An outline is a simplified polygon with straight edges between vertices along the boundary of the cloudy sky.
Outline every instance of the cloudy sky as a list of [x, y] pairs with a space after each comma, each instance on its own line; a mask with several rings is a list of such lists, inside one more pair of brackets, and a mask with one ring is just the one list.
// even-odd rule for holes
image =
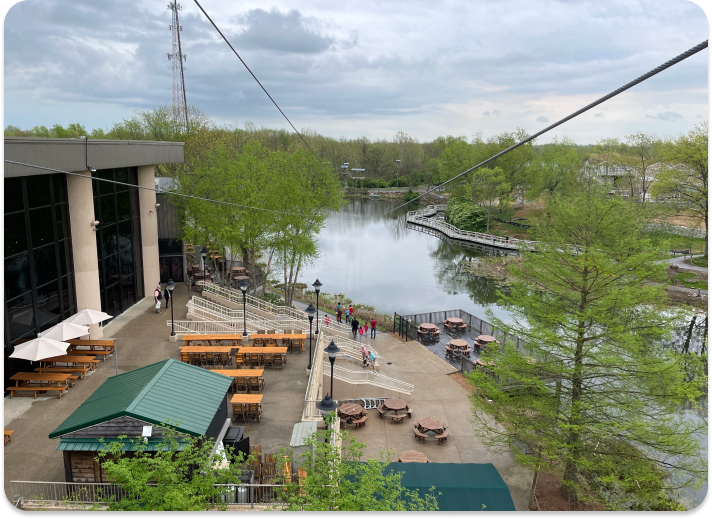
[[[708, 38], [708, 24], [703, 8], [686, 0], [412, 0], [336, 2], [332, 0], [299, 0], [244, 1], [198, 0], [298, 128], [310, 128], [326, 135], [390, 140], [400, 130], [424, 142], [440, 135], [488, 136], [520, 126], [533, 133]], [[166, 0], [25, 0], [8, 9], [4, 25], [4, 124], [24, 127], [80, 122], [88, 128], [105, 128], [138, 109], [149, 109], [171, 101], [172, 76], [166, 54], [171, 51], [170, 16]], [[640, 130], [661, 135], [676, 135], [708, 117], [708, 50], [704, 51], [555, 131], [583, 143]], [[188, 102], [198, 106], [217, 123], [242, 127], [248, 120], [259, 126], [287, 128], [283, 119], [192, 1], [184, 0], [181, 13], [183, 51], [187, 56], [185, 76]]]

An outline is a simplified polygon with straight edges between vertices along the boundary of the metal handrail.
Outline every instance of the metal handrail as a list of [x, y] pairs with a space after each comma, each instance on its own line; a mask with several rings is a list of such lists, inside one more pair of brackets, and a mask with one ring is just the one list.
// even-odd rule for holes
[[318, 334], [316, 341], [316, 347], [313, 351], [311, 362], [312, 369], [310, 371], [305, 396], [305, 403], [302, 417], [302, 421], [317, 421], [322, 418], [321, 413], [315, 406], [320, 401], [323, 396], [320, 391], [323, 377], [323, 369], [322, 358], [324, 349], [322, 338], [325, 334]]
[[[246, 304], [258, 309], [272, 314], [276, 316], [288, 316], [295, 319], [302, 319], [306, 318], [306, 314], [301, 310], [286, 306], [275, 305], [251, 295], [245, 295]], [[204, 290], [235, 303], [243, 304], [243, 296], [242, 292], [223, 287], [213, 283], [207, 283], [199, 280], [196, 284], [203, 286]]]
[[[362, 359], [361, 348], [364, 344], [347, 338], [339, 337], [331, 337], [337, 346], [343, 350], [349, 350], [349, 353], [354, 353], [358, 355], [357, 360]], [[368, 350], [373, 352], [376, 358], [381, 358], [377, 351], [370, 346], [368, 346]]]
[[[218, 321], [243, 320], [244, 314], [242, 310], [231, 309], [220, 304], [209, 300], [193, 296], [186, 305], [189, 310], [209, 320]], [[253, 323], [260, 324], [259, 328], [273, 328], [276, 321], [267, 319], [263, 317], [246, 311], [247, 319], [253, 321]]]
[[[390, 389], [400, 392], [411, 394], [415, 389], [414, 385], [386, 376], [380, 373], [375, 373], [367, 371], [356, 371], [348, 370], [339, 366], [333, 366], [334, 378], [351, 383], [361, 383], [373, 385]], [[330, 369], [329, 363], [324, 362], [323, 370]]]
[[493, 235], [471, 231], [462, 230], [446, 222], [429, 218], [438, 211], [432, 208], [426, 208], [426, 210], [409, 211], [406, 216], [407, 222], [433, 228], [452, 238], [505, 248], [512, 249], [535, 249], [538, 244], [536, 241], [522, 240], [515, 238], [505, 238]]

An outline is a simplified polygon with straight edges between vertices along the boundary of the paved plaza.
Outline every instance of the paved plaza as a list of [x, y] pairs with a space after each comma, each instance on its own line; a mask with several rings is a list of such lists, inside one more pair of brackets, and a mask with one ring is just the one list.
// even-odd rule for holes
[[[377, 458], [381, 449], [391, 449], [394, 461], [402, 451], [419, 450], [434, 462], [475, 463], [493, 463], [509, 487], [517, 510], [526, 510], [532, 473], [515, 464], [512, 454], [491, 455], [474, 435], [467, 392], [449, 376], [456, 369], [416, 341], [403, 342], [380, 332], [375, 340], [364, 339], [364, 343], [372, 345], [380, 355], [380, 369], [385, 375], [413, 384], [416, 390], [407, 399], [414, 411], [412, 417], [397, 425], [386, 419], [380, 420], [376, 410], [371, 411], [365, 427], [357, 431], [349, 430], [358, 440], [366, 443], [365, 458]], [[15, 430], [12, 441], [5, 446], [4, 469], [6, 495], [10, 497], [10, 480], [43, 481], [65, 481], [62, 453], [55, 450], [58, 440], [49, 440], [48, 435], [109, 377], [115, 374], [114, 357], [108, 357], [90, 376], [78, 381], [60, 400], [55, 396], [4, 398], [4, 428]], [[263, 452], [277, 452], [279, 448], [289, 446], [293, 426], [301, 420], [307, 381], [308, 341], [304, 354], [290, 353], [284, 370], [266, 369], [262, 421], [246, 423], [244, 435], [250, 437], [252, 445], [261, 445]], [[145, 299], [107, 325], [104, 331], [105, 337], [117, 340], [119, 373], [128, 371], [170, 358], [179, 360], [179, 344], [169, 341], [170, 328], [165, 325], [171, 313], [164, 308], [160, 315], [154, 312], [152, 299]], [[441, 419], [450, 426], [450, 436], [445, 444], [439, 446], [434, 442], [419, 443], [413, 438], [412, 423], [426, 415]], [[187, 299], [198, 292], [189, 292], [186, 285], [180, 283], [175, 290], [175, 320], [185, 319]], [[351, 364], [347, 369], [357, 369]]]

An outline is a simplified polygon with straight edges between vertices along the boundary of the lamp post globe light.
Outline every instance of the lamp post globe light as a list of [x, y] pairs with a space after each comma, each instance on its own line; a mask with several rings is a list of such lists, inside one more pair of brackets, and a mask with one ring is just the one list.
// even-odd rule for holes
[[328, 354], [331, 367], [331, 394], [333, 397], [333, 386], [334, 366], [336, 355], [341, 349], [336, 345], [332, 339], [329, 345], [323, 350]]
[[[323, 400], [317, 403], [316, 406], [320, 411], [324, 420], [327, 430], [329, 426], [329, 422], [327, 419], [332, 412], [336, 412], [338, 406], [336, 402], [327, 394], [323, 399]], [[328, 443], [328, 437], [324, 442]]]
[[171, 336], [175, 336], [176, 334], [174, 329], [174, 325], [173, 304], [172, 305], [173, 297], [173, 291], [176, 285], [177, 284], [170, 278], [166, 285], [166, 287], [169, 292], [170, 297], [171, 317], [171, 325], [172, 329]]
[[311, 370], [312, 366], [312, 322], [314, 318], [316, 311], [313, 305], [309, 304], [305, 311], [308, 317], [310, 325], [309, 342], [309, 364], [306, 370]]
[[313, 284], [314, 289], [316, 294], [316, 317], [317, 321], [316, 324], [315, 335], [319, 334], [318, 322], [319, 324], [319, 297], [320, 289], [322, 285], [322, 283], [317, 279]]
[[247, 280], [242, 280], [238, 287], [241, 291], [243, 295], [243, 317], [244, 319], [243, 337], [246, 337], [248, 335], [246, 331], [246, 292], [249, 286]]

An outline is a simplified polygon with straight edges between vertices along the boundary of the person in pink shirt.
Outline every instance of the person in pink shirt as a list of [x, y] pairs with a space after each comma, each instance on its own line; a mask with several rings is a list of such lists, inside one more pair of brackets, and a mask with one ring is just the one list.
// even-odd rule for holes
[[364, 330], [363, 326], [358, 327], [359, 341], [362, 342], [362, 339], [364, 334]]
[[368, 364], [369, 354], [368, 350], [365, 345], [363, 345], [361, 351], [362, 351], [363, 365], [365, 367], [367, 367]]

